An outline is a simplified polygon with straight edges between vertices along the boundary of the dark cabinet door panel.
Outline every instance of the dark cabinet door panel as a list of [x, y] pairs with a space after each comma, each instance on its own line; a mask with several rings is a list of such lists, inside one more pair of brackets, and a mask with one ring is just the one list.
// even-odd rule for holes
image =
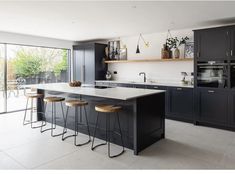
[[83, 69], [84, 73], [84, 83], [87, 84], [92, 84], [94, 83], [95, 75], [95, 64], [94, 47], [92, 46], [88, 46], [85, 48], [84, 65]]
[[77, 80], [81, 81], [82, 79], [82, 67], [84, 64], [84, 49], [76, 49], [78, 50], [74, 50], [74, 79]]
[[205, 121], [214, 124], [227, 124], [228, 120], [228, 95], [226, 91], [206, 90], [201, 90], [199, 93], [199, 118], [201, 121]]
[[229, 109], [230, 113], [229, 116], [229, 125], [235, 127], [235, 91], [232, 91], [229, 96]]
[[235, 26], [231, 27], [230, 32], [230, 40], [231, 38], [230, 43], [230, 56], [232, 60], [235, 60], [235, 27], [233, 27]]
[[229, 43], [228, 28], [215, 28], [213, 29], [203, 30], [199, 31], [196, 41], [197, 47], [196, 45], [197, 51], [196, 49], [197, 58], [201, 60], [219, 60], [228, 58], [229, 54]]
[[193, 89], [182, 88], [178, 87], [179, 88], [169, 88], [168, 91], [168, 98], [169, 96], [168, 103], [169, 111], [168, 115], [175, 118], [188, 120], [189, 121], [193, 121]]

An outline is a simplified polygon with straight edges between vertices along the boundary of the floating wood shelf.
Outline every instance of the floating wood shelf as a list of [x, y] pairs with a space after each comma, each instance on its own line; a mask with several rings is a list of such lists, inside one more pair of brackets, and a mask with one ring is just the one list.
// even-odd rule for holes
[[141, 59], [137, 60], [139, 59], [124, 60], [108, 60], [104, 62], [107, 63], [124, 63], [139, 62], [169, 62], [176, 61], [174, 62], [181, 61], [193, 61], [193, 59], [191, 58], [182, 58], [174, 59], [170, 58], [172, 59]]

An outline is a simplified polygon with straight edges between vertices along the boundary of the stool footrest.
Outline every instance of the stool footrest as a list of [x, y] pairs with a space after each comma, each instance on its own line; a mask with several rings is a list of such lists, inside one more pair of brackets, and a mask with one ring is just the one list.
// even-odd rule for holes
[[98, 147], [103, 145], [107, 145], [107, 141], [106, 143], [102, 143], [95, 146], [90, 149], [93, 150]]
[[57, 128], [46, 128], [48, 129], [41, 130], [41, 133], [51, 130], [55, 129]]
[[115, 155], [109, 155], [110, 159], [111, 158], [117, 157], [121, 155], [125, 152], [124, 148], [121, 152]]

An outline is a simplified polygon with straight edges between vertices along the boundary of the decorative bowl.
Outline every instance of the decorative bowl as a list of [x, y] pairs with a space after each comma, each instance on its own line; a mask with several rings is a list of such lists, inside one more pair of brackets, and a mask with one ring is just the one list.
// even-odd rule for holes
[[81, 86], [81, 82], [79, 81], [71, 81], [70, 83], [69, 81], [69, 86], [72, 87], [80, 87]]

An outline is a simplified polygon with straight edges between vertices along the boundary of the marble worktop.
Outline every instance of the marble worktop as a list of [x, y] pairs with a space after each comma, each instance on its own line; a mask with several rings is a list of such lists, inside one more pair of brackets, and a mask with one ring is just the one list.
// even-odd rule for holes
[[145, 96], [152, 95], [165, 92], [165, 90], [157, 90], [133, 88], [119, 87], [115, 87], [107, 88], [103, 89], [95, 88], [91, 85], [83, 85], [80, 87], [70, 87], [68, 83], [47, 83], [49, 84], [44, 84], [26, 85], [25, 87], [35, 88], [38, 89], [52, 91], [68, 93], [83, 95], [98, 97], [99, 97], [122, 100], [128, 100], [137, 98]]

